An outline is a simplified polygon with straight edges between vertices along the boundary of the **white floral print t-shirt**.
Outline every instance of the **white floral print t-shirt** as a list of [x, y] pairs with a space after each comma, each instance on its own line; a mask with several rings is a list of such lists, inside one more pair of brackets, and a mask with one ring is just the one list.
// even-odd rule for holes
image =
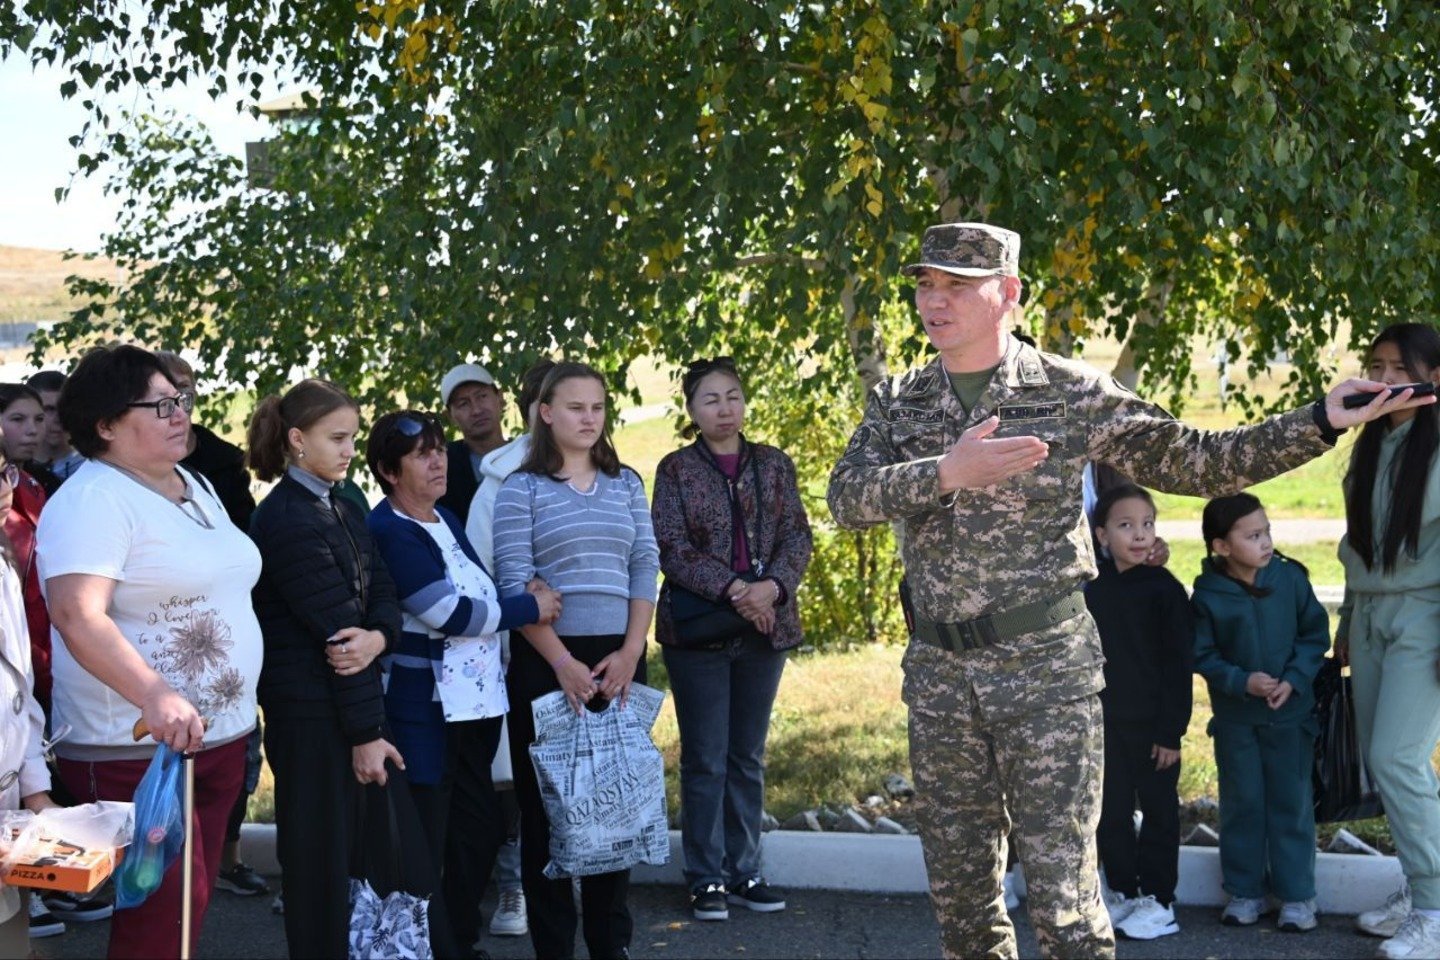
[[[192, 702], [209, 722], [205, 740], [207, 749], [247, 735], [256, 722], [256, 688], [262, 661], [262, 637], [250, 596], [262, 568], [259, 552], [248, 536], [234, 525], [205, 482], [181, 468], [193, 499], [181, 506], [106, 462], [91, 459], [81, 466], [46, 504], [37, 531], [38, 576], [48, 592], [48, 579], [70, 574], [96, 575], [116, 581], [108, 613], [124, 638], [170, 685]], [[141, 711], [85, 670], [71, 655], [59, 630], [52, 628], [53, 726], [70, 725], [71, 733], [56, 746], [56, 754], [75, 760], [102, 760], [146, 757], [153, 751], [153, 741], [135, 744], [131, 732]]]

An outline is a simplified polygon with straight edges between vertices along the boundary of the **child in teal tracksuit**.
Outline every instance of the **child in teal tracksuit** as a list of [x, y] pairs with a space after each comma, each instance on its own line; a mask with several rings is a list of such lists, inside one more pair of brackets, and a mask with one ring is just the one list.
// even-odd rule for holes
[[1195, 669], [1207, 680], [1214, 715], [1210, 725], [1220, 786], [1220, 849], [1224, 888], [1232, 896], [1220, 919], [1230, 925], [1257, 923], [1269, 892], [1282, 902], [1278, 927], [1297, 932], [1314, 928], [1315, 829], [1311, 779], [1315, 733], [1312, 683], [1329, 645], [1328, 617], [1313, 593], [1304, 566], [1275, 552], [1267, 519], [1259, 500], [1247, 493], [1212, 500], [1203, 511], [1202, 528], [1209, 554], [1194, 585], [1193, 602], [1196, 615]]

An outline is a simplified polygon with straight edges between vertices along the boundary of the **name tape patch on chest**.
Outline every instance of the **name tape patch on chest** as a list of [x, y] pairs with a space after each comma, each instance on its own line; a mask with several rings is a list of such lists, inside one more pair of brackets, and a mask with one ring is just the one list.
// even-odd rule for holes
[[1001, 404], [996, 411], [1001, 422], [1044, 419], [1066, 419], [1066, 403], [1063, 399], [1057, 401]]

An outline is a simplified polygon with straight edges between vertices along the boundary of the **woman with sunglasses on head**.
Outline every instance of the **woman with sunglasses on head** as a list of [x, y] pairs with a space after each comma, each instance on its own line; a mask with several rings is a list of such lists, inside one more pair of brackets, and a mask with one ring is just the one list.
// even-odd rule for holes
[[[504, 482], [495, 505], [494, 541], [501, 595], [517, 596], [537, 577], [565, 597], [563, 612], [554, 624], [521, 627], [524, 640], [512, 639], [512, 657], [507, 680], [510, 700], [509, 731], [512, 755], [523, 759], [535, 737], [532, 700], [561, 688], [577, 713], [594, 699], [596, 707], [617, 697], [624, 703], [633, 680], [644, 681], [646, 639], [655, 604], [658, 557], [642, 480], [632, 470], [621, 466], [608, 432], [606, 383], [597, 370], [577, 362], [561, 362], [546, 375], [540, 389], [530, 449], [521, 467]], [[549, 857], [549, 824], [532, 764], [519, 761], [514, 768], [516, 796], [521, 810], [522, 875], [531, 940], [538, 957], [573, 958], [576, 915], [569, 879], [549, 880], [542, 874]], [[628, 869], [580, 879], [585, 943], [592, 958], [626, 957], [634, 925], [628, 906]]]
[[279, 480], [254, 511], [249, 530], [264, 562], [253, 600], [264, 635], [265, 659], [258, 696], [265, 715], [265, 752], [273, 772], [278, 857], [282, 871], [286, 937], [292, 958], [348, 955], [350, 853], [354, 850], [362, 784], [385, 784], [393, 770], [405, 766], [387, 731], [379, 657], [396, 642], [402, 616], [392, 579], [372, 540], [362, 511], [332, 487], [348, 473], [359, 425], [358, 405], [342, 390], [328, 381], [307, 378], [282, 395], [265, 397], [255, 411], [248, 430], [248, 464], [262, 481]]
[[[728, 902], [759, 912], [783, 911], [786, 902], [761, 876], [760, 843], [764, 793], [764, 750], [770, 716], [788, 651], [803, 639], [794, 595], [811, 558], [812, 538], [791, 459], [779, 449], [744, 439], [745, 395], [734, 361], [724, 357], [691, 363], [681, 382], [691, 423], [682, 434], [695, 442], [663, 458], [656, 473], [653, 516], [664, 576], [656, 627], [673, 692], [681, 742], [682, 839], [692, 915], [701, 920], [728, 920]], [[737, 614], [733, 635], [699, 638], [695, 621], [683, 619], [680, 598], [727, 607]]]
[[444, 429], [431, 418], [413, 410], [382, 415], [372, 430], [367, 447], [366, 461], [386, 497], [370, 512], [369, 529], [395, 581], [404, 617], [399, 641], [387, 659], [389, 678], [384, 701], [395, 743], [405, 757], [407, 777], [423, 821], [435, 864], [443, 864], [443, 892], [456, 943], [463, 947], [478, 940], [481, 926], [480, 901], [505, 835], [503, 819], [490, 773], [508, 703], [501, 663], [500, 632], [535, 623], [552, 623], [561, 610], [560, 595], [544, 586], [501, 599], [491, 575], [472, 548], [457, 517], [436, 502], [446, 491], [448, 467]]
[[[233, 525], [206, 481], [182, 467], [194, 397], [178, 389], [153, 354], [131, 344], [92, 349], [76, 366], [59, 396], [59, 415], [76, 449], [88, 458], [50, 500], [37, 530], [37, 559], [53, 625], [53, 727], [71, 730], [55, 747], [60, 777], [76, 801], [131, 800], [159, 742], [192, 756], [195, 783], [192, 950], [197, 941], [218, 868], [227, 819], [244, 777], [246, 739], [255, 722], [262, 644], [250, 592], [260, 572], [260, 559], [251, 541]], [[181, 864], [175, 863], [156, 892], [140, 906], [114, 912], [109, 941], [110, 957], [176, 956], [180, 950]], [[137, 744], [132, 730], [141, 719], [152, 737]]]
[[12, 544], [17, 568], [21, 579], [35, 675], [34, 694], [48, 720], [51, 710], [51, 688], [52, 684], [50, 622], [35, 560], [35, 535], [48, 495], [42, 484], [22, 466], [34, 457], [44, 413], [34, 414], [40, 407], [40, 398], [31, 388], [18, 384], [0, 384], [0, 448], [3, 452], [10, 492], [8, 508], [4, 512], [4, 531]]

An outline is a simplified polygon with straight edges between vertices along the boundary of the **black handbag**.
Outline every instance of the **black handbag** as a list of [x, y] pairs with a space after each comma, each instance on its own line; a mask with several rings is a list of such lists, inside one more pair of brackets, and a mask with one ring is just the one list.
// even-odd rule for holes
[[[676, 646], [687, 649], [720, 650], [735, 640], [757, 633], [753, 624], [735, 610], [728, 601], [718, 601], [695, 592], [667, 578], [666, 583]], [[757, 533], [763, 520], [763, 499], [758, 469], [753, 454], [750, 465], [755, 486], [756, 514]], [[764, 562], [751, 557], [751, 570], [737, 575], [743, 581], [756, 582], [763, 578]], [[747, 536], [733, 483], [726, 478], [731, 488], [732, 521], [738, 523], [741, 536]], [[720, 472], [703, 440], [696, 440], [703, 456]]]
[[[689, 649], [721, 649], [731, 641], [755, 632], [754, 625], [736, 611], [731, 604], [710, 599], [667, 580], [671, 616], [677, 646]], [[746, 573], [739, 576], [750, 583], [761, 579], [754, 574]]]
[[1319, 733], [1316, 740], [1313, 772], [1315, 815], [1316, 823], [1342, 822], [1381, 816], [1384, 812], [1382, 800], [1359, 745], [1355, 721], [1350, 677], [1343, 675], [1338, 660], [1329, 657], [1322, 666], [1313, 684]]

